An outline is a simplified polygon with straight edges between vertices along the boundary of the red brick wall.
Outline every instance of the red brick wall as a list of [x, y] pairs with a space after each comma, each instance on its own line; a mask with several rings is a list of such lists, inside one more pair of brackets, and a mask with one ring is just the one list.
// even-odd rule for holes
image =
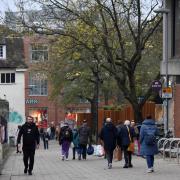
[[180, 137], [180, 84], [177, 84], [175, 88], [174, 99], [174, 123], [175, 137]]

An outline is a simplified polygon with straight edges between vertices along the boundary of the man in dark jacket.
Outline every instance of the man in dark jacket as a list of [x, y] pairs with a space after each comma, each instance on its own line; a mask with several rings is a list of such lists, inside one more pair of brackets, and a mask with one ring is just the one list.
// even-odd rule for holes
[[125, 124], [120, 128], [120, 130], [118, 134], [118, 141], [117, 141], [119, 146], [120, 146], [124, 153], [125, 165], [124, 164], [123, 168], [132, 168], [133, 166], [131, 162], [132, 158], [132, 152], [128, 150], [128, 146], [129, 146], [132, 141], [133, 143], [133, 139], [135, 135], [134, 131], [130, 126], [130, 122], [131, 121], [127, 120], [123, 123]]
[[117, 129], [113, 124], [111, 118], [107, 118], [106, 120], [106, 124], [105, 125], [101, 130], [101, 131], [99, 135], [100, 139], [102, 140], [104, 145], [104, 149], [106, 153], [106, 155], [108, 162], [108, 169], [111, 169], [112, 167], [113, 152], [116, 146], [117, 130]]
[[82, 125], [79, 129], [78, 131], [79, 135], [79, 155], [78, 159], [81, 160], [81, 155], [82, 153], [82, 157], [85, 161], [86, 157], [87, 147], [88, 141], [88, 139], [90, 144], [91, 142], [91, 134], [90, 129], [87, 125], [87, 121], [85, 120], [83, 120], [83, 124]]
[[[32, 175], [32, 173], [34, 162], [35, 149], [38, 148], [39, 148], [39, 132], [37, 127], [33, 121], [33, 117], [29, 116], [27, 116], [26, 121], [27, 122], [23, 125], [22, 126], [18, 134], [17, 143], [19, 147], [20, 145], [22, 135], [23, 137], [23, 148], [22, 146], [23, 154], [23, 158], [25, 169], [24, 168], [24, 173], [27, 173], [27, 170], [29, 175]], [[29, 161], [29, 167], [28, 164], [28, 159]]]

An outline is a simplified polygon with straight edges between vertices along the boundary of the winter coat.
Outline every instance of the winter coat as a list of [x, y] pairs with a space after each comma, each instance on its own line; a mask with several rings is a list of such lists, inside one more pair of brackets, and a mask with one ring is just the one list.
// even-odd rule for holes
[[147, 128], [149, 129], [148, 131], [150, 132], [152, 132], [150, 131], [155, 132], [155, 136], [159, 135], [158, 134], [158, 130], [155, 124], [155, 121], [151, 119], [147, 119], [143, 121], [140, 132], [140, 145], [141, 143], [140, 154], [143, 155], [153, 155], [158, 153], [157, 143], [156, 143], [152, 145], [147, 145], [145, 142], [145, 140], [147, 133]]
[[114, 150], [116, 146], [117, 132], [117, 128], [111, 123], [106, 123], [104, 127], [102, 128], [100, 133], [99, 135], [100, 139], [104, 142], [104, 149], [107, 151], [112, 151]]
[[[59, 138], [59, 144], [61, 145], [63, 141], [67, 141], [71, 142], [73, 138], [72, 130], [67, 126], [63, 126], [60, 131]], [[68, 137], [66, 134], [67, 130], [68, 132]]]
[[[89, 138], [89, 141], [91, 141], [91, 136], [90, 129], [87, 125], [87, 123], [83, 123], [83, 124], [79, 129], [78, 131], [79, 135], [79, 144], [86, 145], [88, 144], [88, 140]], [[92, 142], [89, 142], [90, 143]]]
[[[133, 142], [133, 138], [135, 137], [134, 129], [133, 128], [129, 126], [123, 125], [120, 129], [118, 135], [118, 139], [117, 141], [119, 146], [122, 147], [127, 146], [131, 143], [129, 142]], [[130, 136], [129, 138], [128, 128], [129, 128]], [[130, 139], [131, 136], [131, 141]]]
[[39, 137], [39, 132], [37, 126], [36, 127], [35, 123], [28, 123], [26, 122], [21, 128], [18, 134], [17, 143], [18, 144], [20, 144], [22, 135], [23, 137], [23, 145], [22, 149], [25, 150], [35, 150], [36, 146], [37, 143], [38, 145], [40, 140]]
[[72, 133], [73, 131], [73, 141], [74, 147], [78, 147], [79, 145], [79, 137], [78, 130], [77, 129], [73, 129]]

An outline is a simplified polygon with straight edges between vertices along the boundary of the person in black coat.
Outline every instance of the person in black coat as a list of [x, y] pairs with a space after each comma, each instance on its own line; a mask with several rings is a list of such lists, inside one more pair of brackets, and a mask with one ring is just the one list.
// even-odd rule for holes
[[64, 123], [62, 127], [61, 128], [59, 136], [59, 144], [62, 145], [62, 158], [63, 162], [64, 160], [68, 160], [69, 152], [70, 145], [73, 138], [72, 130], [71, 129], [68, 125], [68, 123]]
[[[20, 145], [22, 135], [23, 137], [23, 148], [22, 146], [23, 154], [23, 159], [25, 168], [24, 169], [24, 173], [27, 173], [28, 170], [29, 175], [32, 175], [32, 173], [34, 162], [35, 149], [38, 148], [39, 148], [39, 132], [37, 127], [33, 121], [33, 117], [29, 116], [27, 116], [26, 121], [26, 123], [22, 125], [22, 126], [18, 134], [17, 143], [19, 147]], [[29, 167], [28, 164], [28, 160], [29, 162]]]
[[125, 165], [124, 164], [123, 168], [132, 168], [133, 166], [131, 162], [132, 158], [132, 153], [134, 152], [129, 151], [128, 148], [129, 144], [134, 141], [133, 140], [133, 139], [135, 135], [133, 128], [130, 127], [130, 122], [131, 121], [127, 120], [123, 123], [125, 124], [120, 128], [120, 130], [118, 134], [118, 139], [117, 141], [119, 146], [120, 146], [124, 153]]
[[106, 124], [105, 125], [101, 130], [101, 131], [99, 135], [100, 139], [103, 141], [104, 147], [104, 148], [108, 162], [108, 169], [111, 169], [112, 167], [113, 152], [116, 147], [117, 130], [117, 129], [113, 124], [111, 118], [107, 118], [106, 120]]

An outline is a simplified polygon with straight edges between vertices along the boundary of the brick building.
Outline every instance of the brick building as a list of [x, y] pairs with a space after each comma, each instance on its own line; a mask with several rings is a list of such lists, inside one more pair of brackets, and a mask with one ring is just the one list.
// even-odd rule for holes
[[36, 65], [36, 63], [42, 63], [48, 60], [49, 56], [49, 50], [48, 52], [49, 47], [47, 39], [42, 37], [36, 36], [30, 37], [28, 36], [24, 37], [24, 49], [25, 61], [29, 68], [25, 74], [25, 114], [27, 115], [31, 115], [35, 120], [37, 124], [39, 124], [43, 123], [43, 126], [46, 126], [51, 123], [58, 124], [59, 121], [64, 119], [64, 111], [63, 107], [59, 107], [55, 102], [49, 100], [50, 90], [50, 85], [47, 80], [46, 76], [37, 70], [32, 70], [32, 67]]

